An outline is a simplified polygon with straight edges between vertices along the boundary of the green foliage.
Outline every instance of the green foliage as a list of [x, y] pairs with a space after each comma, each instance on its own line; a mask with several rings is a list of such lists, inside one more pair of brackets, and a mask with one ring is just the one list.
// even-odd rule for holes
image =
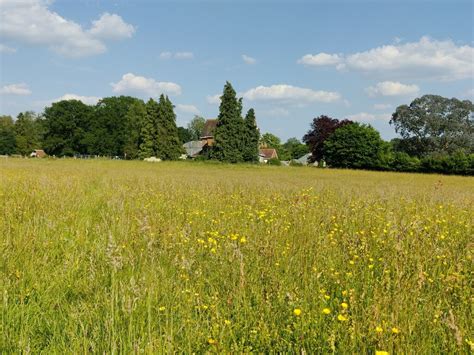
[[85, 104], [78, 100], [65, 100], [54, 103], [45, 109], [44, 114], [44, 125], [45, 133], [44, 146], [45, 150], [49, 155], [70, 156], [77, 154], [83, 154], [87, 151], [88, 145], [92, 143], [87, 139], [86, 133], [91, 128], [91, 120], [93, 116], [93, 108]]
[[13, 120], [11, 116], [0, 116], [0, 155], [10, 155], [16, 153], [16, 145], [15, 128]]
[[189, 141], [194, 140], [199, 140], [202, 135], [206, 120], [202, 117], [197, 115], [188, 123], [187, 128], [191, 137], [185, 142]]
[[383, 153], [386, 151], [386, 144], [380, 137], [379, 132], [369, 125], [356, 123], [352, 123], [343, 126], [335, 130], [334, 133], [327, 138], [324, 143], [324, 148], [327, 164], [333, 167], [367, 169], [376, 169], [380, 167]]
[[126, 120], [129, 134], [126, 137], [125, 144], [123, 150], [125, 155], [130, 159], [135, 159], [139, 157], [140, 147], [142, 140], [141, 133], [142, 127], [144, 123], [146, 115], [146, 105], [142, 100], [138, 100], [131, 104], [126, 115]]
[[414, 100], [409, 106], [403, 105], [397, 107], [396, 111], [392, 116], [390, 123], [394, 125], [396, 131], [397, 131], [407, 143], [399, 146], [400, 150], [412, 154], [417, 153], [418, 156], [424, 156], [433, 153], [450, 154], [458, 151], [462, 151], [466, 153], [474, 153], [474, 106], [471, 101], [467, 100], [461, 101], [455, 98], [450, 99], [435, 95], [425, 95]]
[[248, 110], [245, 119], [245, 126], [244, 145], [243, 160], [247, 162], [257, 162], [259, 158], [259, 142], [260, 134], [256, 122], [255, 112], [253, 108]]
[[245, 161], [243, 154], [245, 141], [242, 137], [245, 137], [245, 123], [241, 116], [242, 108], [242, 100], [236, 98], [236, 93], [231, 84], [226, 81], [221, 99], [217, 124], [214, 137], [215, 141], [212, 153], [212, 157], [219, 160], [234, 163]]
[[34, 149], [41, 149], [42, 129], [42, 124], [40, 119], [31, 111], [27, 111], [18, 115], [14, 125], [15, 133], [16, 149], [16, 153], [26, 156], [30, 154]]
[[189, 129], [187, 128], [182, 127], [178, 127], [178, 135], [181, 142], [183, 144], [185, 143], [193, 140], [193, 136]]
[[168, 97], [161, 94], [158, 105], [158, 114], [156, 122], [157, 123], [156, 130], [157, 133], [156, 138], [156, 156], [164, 160], [177, 160], [184, 151], [178, 133], [178, 129], [176, 125], [176, 116], [174, 112], [174, 107]]
[[275, 158], [272, 158], [267, 161], [267, 163], [268, 165], [279, 166], [281, 165], [281, 161], [279, 159]]
[[389, 164], [390, 170], [405, 172], [416, 172], [420, 170], [421, 162], [417, 157], [413, 157], [404, 152], [394, 152], [390, 160]]
[[159, 107], [158, 103], [154, 100], [150, 98], [146, 105], [146, 116], [144, 117], [140, 135], [141, 137], [139, 156], [142, 159], [154, 156], [156, 156], [157, 152], [156, 146], [157, 134], [157, 127], [159, 111]]
[[280, 138], [275, 135], [271, 133], [265, 133], [261, 136], [260, 141], [260, 145], [265, 148], [272, 148], [277, 149], [281, 148], [281, 142]]
[[283, 160], [287, 160], [298, 159], [303, 156], [309, 152], [309, 149], [307, 145], [302, 143], [296, 138], [292, 137], [294, 138], [289, 138], [281, 147], [282, 155], [278, 153], [280, 158]]

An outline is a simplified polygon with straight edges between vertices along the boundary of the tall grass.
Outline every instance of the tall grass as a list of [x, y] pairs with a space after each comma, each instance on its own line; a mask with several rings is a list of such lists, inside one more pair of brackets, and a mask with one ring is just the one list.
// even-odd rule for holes
[[147, 164], [143, 162], [15, 160], [0, 161], [0, 224], [1, 352], [89, 353], [236, 352], [331, 352], [448, 353], [473, 351], [474, 336], [472, 327], [474, 178], [298, 168], [169, 163]]

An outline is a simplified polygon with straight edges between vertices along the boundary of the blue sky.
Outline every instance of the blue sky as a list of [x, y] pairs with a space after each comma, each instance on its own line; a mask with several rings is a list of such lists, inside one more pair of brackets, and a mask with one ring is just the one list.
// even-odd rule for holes
[[387, 140], [396, 134], [387, 122], [397, 105], [410, 102], [414, 98], [428, 93], [473, 100], [474, 94], [474, 66], [473, 1], [246, 1], [56, 0], [0, 0], [0, 113], [15, 116], [26, 109], [41, 112], [45, 105], [62, 98], [79, 98], [88, 103], [95, 103], [98, 98], [116, 95], [130, 95], [146, 99], [167, 93], [175, 105], [179, 125], [185, 125], [196, 113], [208, 118], [216, 117], [218, 112], [217, 96], [221, 93], [225, 80], [229, 80], [244, 101], [244, 109], [254, 106], [261, 131], [275, 133], [283, 139], [295, 136], [300, 139], [307, 130], [313, 117], [323, 114], [373, 124]]

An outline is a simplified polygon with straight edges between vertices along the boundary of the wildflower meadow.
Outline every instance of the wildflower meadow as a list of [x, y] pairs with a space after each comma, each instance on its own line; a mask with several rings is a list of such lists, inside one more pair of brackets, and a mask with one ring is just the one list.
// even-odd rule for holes
[[8, 158], [0, 161], [0, 229], [1, 353], [228, 353], [253, 352], [401, 354], [468, 353], [474, 350], [473, 308], [473, 251], [474, 179], [470, 177], [250, 165], [229, 165], [193, 162], [164, 162], [153, 165], [138, 161], [37, 160]]

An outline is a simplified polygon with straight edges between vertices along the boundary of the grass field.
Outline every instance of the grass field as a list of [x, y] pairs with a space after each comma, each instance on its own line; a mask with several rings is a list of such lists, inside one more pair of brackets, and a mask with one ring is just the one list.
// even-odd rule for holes
[[144, 162], [4, 159], [0, 161], [0, 248], [1, 328], [0, 353], [20, 352], [69, 353], [257, 352], [282, 351], [305, 353], [373, 353], [377, 352], [421, 354], [444, 353], [468, 353], [474, 350], [473, 309], [473, 252], [474, 178], [284, 167], [232, 166], [180, 162], [149, 164]]

